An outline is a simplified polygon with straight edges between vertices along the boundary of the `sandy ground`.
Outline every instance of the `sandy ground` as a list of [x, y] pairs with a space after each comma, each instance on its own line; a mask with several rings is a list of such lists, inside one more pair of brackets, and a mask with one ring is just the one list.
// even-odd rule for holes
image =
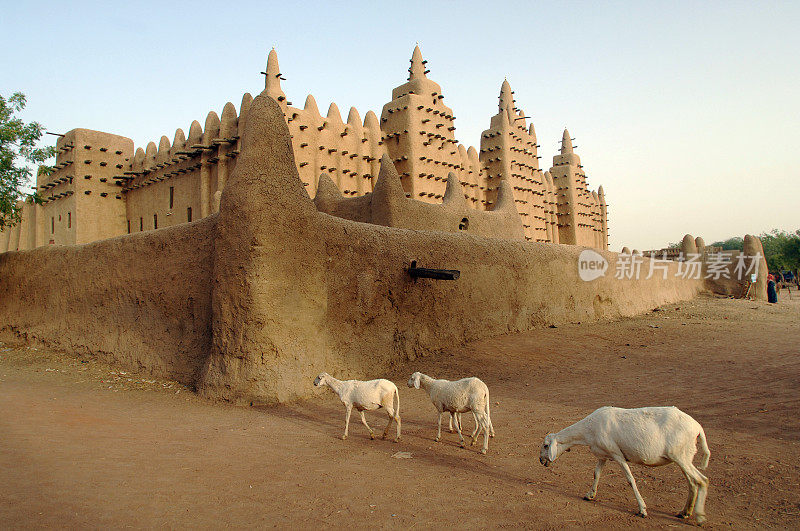
[[[601, 406], [676, 405], [705, 426], [712, 454], [709, 469], [708, 528], [800, 527], [800, 296], [793, 299], [774, 306], [750, 301], [705, 298], [665, 307], [640, 317], [609, 323], [574, 324], [476, 342], [406, 364], [387, 375], [400, 387], [404, 437], [400, 443], [371, 439], [354, 415], [349, 440], [341, 441], [344, 409], [330, 390], [311, 401], [284, 406], [241, 408], [208, 403], [177, 383], [130, 374], [98, 362], [8, 342], [0, 350], [0, 528], [60, 527], [422, 527], [680, 527], [688, 524], [674, 517], [686, 499], [686, 483], [676, 466], [632, 469], [651, 516], [647, 520], [635, 517], [636, 502], [618, 467], [607, 465], [595, 502], [581, 500], [591, 481], [594, 461], [586, 448], [576, 448], [547, 469], [538, 463], [540, 440]], [[424, 392], [405, 387], [414, 369], [450, 379], [478, 375], [490, 386], [495, 437], [486, 456], [458, 447], [455, 433], [434, 443], [436, 415]], [[376, 430], [384, 429], [385, 416], [369, 412], [366, 417]], [[410, 452], [411, 459], [392, 458], [398, 452]]]

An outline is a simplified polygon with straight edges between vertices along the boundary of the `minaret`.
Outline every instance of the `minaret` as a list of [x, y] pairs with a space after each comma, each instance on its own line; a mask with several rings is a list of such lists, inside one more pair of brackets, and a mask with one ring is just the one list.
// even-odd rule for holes
[[410, 64], [408, 81], [392, 90], [392, 100], [383, 107], [380, 123], [383, 143], [400, 176], [403, 186], [409, 198], [432, 203], [440, 203], [444, 195], [449, 172], [459, 172], [463, 169], [454, 136], [454, 117], [451, 109], [444, 105], [440, 85], [427, 78], [426, 63], [418, 46], [413, 51]]
[[480, 162], [484, 170], [485, 180], [480, 184], [483, 192], [482, 208], [488, 210], [493, 209], [497, 200], [498, 189], [502, 180], [507, 181], [512, 190], [517, 209], [521, 216], [526, 239], [533, 241], [549, 241], [544, 218], [544, 186], [538, 162], [536, 137], [532, 125], [529, 130], [526, 123], [527, 118], [515, 105], [514, 94], [507, 79], [502, 82], [499, 98], [498, 113], [490, 119], [490, 128], [483, 132], [481, 138]]
[[556, 207], [557, 225], [560, 243], [575, 245], [578, 244], [577, 231], [578, 220], [577, 216], [578, 182], [578, 171], [580, 164], [580, 159], [574, 152], [572, 141], [569, 131], [565, 129], [562, 136], [560, 154], [553, 157], [553, 166], [550, 171], [556, 190]]
[[607, 206], [603, 186], [599, 186], [597, 193], [600, 207], [600, 219], [601, 239], [601, 250], [608, 250], [608, 227]]
[[[559, 239], [561, 243], [594, 247], [607, 249], [607, 232], [605, 208], [605, 199], [601, 189], [596, 198], [588, 188], [585, 174], [579, 156], [575, 153], [570, 133], [565, 129], [562, 138], [560, 154], [553, 157], [553, 166], [550, 170], [556, 190], [556, 196]], [[603, 236], [598, 237], [601, 231]]]
[[265, 73], [265, 91], [268, 95], [277, 100], [285, 114], [287, 105], [291, 103], [286, 100], [285, 95], [281, 88], [281, 82], [282, 76], [280, 72], [276, 50], [272, 48], [268, 56]]

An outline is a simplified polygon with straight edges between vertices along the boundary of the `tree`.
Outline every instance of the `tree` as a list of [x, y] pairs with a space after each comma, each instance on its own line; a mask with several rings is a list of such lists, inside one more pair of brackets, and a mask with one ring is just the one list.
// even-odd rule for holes
[[743, 237], [733, 237], [726, 240], [712, 243], [710, 246], [713, 247], [721, 247], [722, 250], [743, 250]]
[[[21, 221], [21, 210], [17, 203], [24, 195], [21, 190], [23, 186], [29, 184], [32, 173], [31, 168], [26, 164], [42, 164], [56, 153], [54, 146], [39, 148], [35, 147], [44, 132], [43, 126], [36, 122], [26, 123], [14, 115], [24, 109], [27, 101], [23, 93], [15, 92], [8, 99], [0, 95], [0, 231]], [[34, 193], [27, 197], [29, 201], [38, 202], [38, 195]], [[39, 171], [49, 172], [48, 166], [40, 166]]]
[[[763, 233], [758, 236], [761, 241], [769, 270], [773, 272], [788, 270], [796, 272], [800, 269], [800, 230], [790, 232], [773, 229], [772, 231]], [[733, 237], [726, 240], [712, 243], [711, 246], [717, 246], [725, 250], [743, 250], [743, 237]]]
[[793, 232], [780, 231], [776, 229], [768, 233], [761, 234], [759, 237], [761, 239], [769, 269], [772, 271], [790, 270], [795, 271], [800, 267], [800, 230]]

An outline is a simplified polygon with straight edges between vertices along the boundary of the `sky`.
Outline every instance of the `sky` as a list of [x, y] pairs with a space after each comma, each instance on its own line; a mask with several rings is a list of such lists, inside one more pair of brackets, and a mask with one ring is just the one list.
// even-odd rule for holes
[[379, 115], [393, 88], [405, 81], [413, 46], [419, 44], [433, 80], [441, 84], [446, 104], [456, 113], [456, 138], [467, 146], [476, 145], [496, 110], [501, 83], [508, 78], [518, 104], [533, 121], [539, 142], [542, 169], [550, 168], [565, 126], [571, 132], [592, 190], [603, 184], [609, 206], [610, 249], [659, 249], [689, 233], [711, 242], [749, 233], [800, 228], [800, 2], [596, 2], [439, 2], [430, 0], [422, 2], [129, 2], [13, 2], [3, 7], [0, 29], [9, 48], [0, 58], [0, 95], [23, 91], [29, 102], [22, 116], [60, 134], [77, 127], [125, 135], [142, 147], [204, 118], [211, 109], [219, 114], [227, 100], [238, 106], [245, 91], [255, 95], [263, 89], [263, 71], [269, 49], [276, 48], [288, 99], [300, 108], [310, 92], [323, 113], [335, 101], [345, 118], [352, 105], [364, 116], [369, 109]]

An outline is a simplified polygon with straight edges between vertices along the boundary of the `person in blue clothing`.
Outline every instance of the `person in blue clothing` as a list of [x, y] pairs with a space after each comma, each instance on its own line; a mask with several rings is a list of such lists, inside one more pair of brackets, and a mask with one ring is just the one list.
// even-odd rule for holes
[[777, 303], [777, 296], [776, 283], [774, 275], [769, 274], [767, 278], [768, 283], [767, 284], [768, 303]]

